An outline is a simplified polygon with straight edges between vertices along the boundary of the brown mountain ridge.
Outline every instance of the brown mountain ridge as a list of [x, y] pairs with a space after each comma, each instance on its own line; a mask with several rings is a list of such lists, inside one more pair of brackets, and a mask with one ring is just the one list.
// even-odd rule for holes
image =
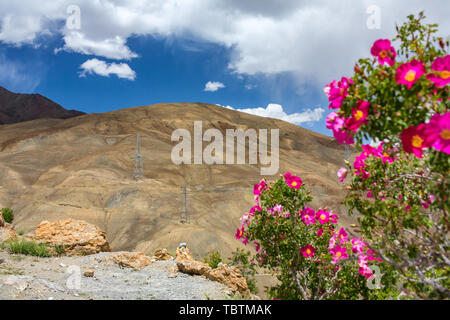
[[[89, 114], [67, 119], [42, 119], [0, 126], [0, 205], [14, 208], [16, 228], [32, 231], [43, 220], [52, 221], [69, 218], [80, 219], [95, 224], [105, 231], [113, 250], [141, 251], [151, 253], [160, 248], [176, 248], [180, 242], [187, 242], [194, 255], [202, 256], [217, 249], [226, 257], [241, 244], [233, 238], [241, 216], [253, 206], [253, 185], [261, 180], [260, 165], [209, 165], [203, 164], [177, 165], [171, 162], [171, 150], [177, 143], [170, 140], [173, 130], [184, 128], [192, 133], [194, 121], [203, 121], [203, 132], [209, 128], [215, 128], [225, 134], [226, 129], [280, 129], [279, 174], [267, 177], [270, 181], [288, 171], [300, 176], [313, 193], [315, 208], [327, 205], [339, 213], [344, 209], [340, 204], [345, 192], [335, 173], [344, 163], [344, 148], [331, 138], [283, 121], [246, 114], [214, 105], [199, 103], [171, 103], [131, 108], [98, 114]], [[133, 180], [134, 159], [137, 133], [140, 133], [145, 180], [137, 182]], [[180, 223], [184, 198], [182, 186], [187, 183], [186, 208], [190, 223]], [[343, 218], [345, 224], [350, 220]]]
[[67, 119], [85, 114], [86, 113], [74, 110], [68, 110], [47, 98], [39, 94], [28, 94], [14, 93], [0, 86], [0, 125], [5, 124], [9, 124], [32, 120], [43, 118], [48, 118]]

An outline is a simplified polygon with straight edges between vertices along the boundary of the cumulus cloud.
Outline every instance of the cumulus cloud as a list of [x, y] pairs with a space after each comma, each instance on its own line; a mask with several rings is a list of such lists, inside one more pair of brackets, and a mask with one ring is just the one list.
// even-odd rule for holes
[[259, 107], [257, 108], [252, 108], [236, 109], [230, 106], [225, 106], [225, 108], [242, 112], [263, 117], [266, 117], [278, 119], [298, 125], [308, 122], [313, 122], [320, 121], [325, 111], [324, 109], [319, 107], [314, 109], [307, 109], [306, 111], [299, 113], [288, 114], [284, 112], [282, 105], [276, 104], [268, 104], [266, 108]]
[[208, 81], [205, 86], [204, 91], [214, 92], [220, 89], [220, 88], [224, 88], [226, 86], [223, 83], [219, 82], [214, 82]]
[[104, 61], [95, 58], [85, 61], [80, 67], [82, 70], [79, 77], [83, 77], [87, 74], [97, 74], [101, 76], [109, 77], [109, 75], [114, 74], [118, 77], [130, 80], [134, 80], [137, 74], [130, 68], [128, 64], [124, 63], [109, 63], [109, 64]]
[[[450, 22], [444, 9], [448, 0], [425, 1], [421, 0], [365, 0], [361, 1], [347, 0], [319, 0], [315, 1], [297, 0], [136, 0], [104, 0], [100, 1], [82, 0], [61, 0], [47, 1], [21, 0], [21, 1], [0, 1], [0, 41], [16, 44], [39, 42], [39, 35], [47, 33], [61, 33], [64, 40], [63, 50], [120, 60], [134, 58], [138, 55], [127, 44], [128, 38], [143, 35], [186, 38], [222, 45], [230, 49], [229, 69], [239, 75], [276, 74], [286, 72], [292, 73], [299, 79], [322, 84], [342, 75], [349, 74], [357, 58], [368, 56], [370, 47], [374, 40], [393, 36], [395, 23], [402, 23], [407, 15], [424, 9], [429, 21], [441, 24], [442, 35], [447, 36], [450, 29]], [[81, 18], [81, 29], [72, 30], [66, 26], [60, 27], [68, 16], [67, 9], [72, 4], [80, 6]], [[367, 26], [368, 14], [365, 10], [372, 5], [380, 7], [381, 29], [370, 30]]]

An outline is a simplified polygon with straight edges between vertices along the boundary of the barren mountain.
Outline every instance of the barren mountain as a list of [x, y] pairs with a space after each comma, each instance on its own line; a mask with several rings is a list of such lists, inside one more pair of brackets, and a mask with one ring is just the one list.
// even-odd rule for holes
[[74, 117], [85, 114], [85, 113], [79, 111], [66, 109], [54, 102], [39, 94], [23, 94], [11, 92], [0, 86], [0, 124], [9, 124], [43, 118], [50, 118], [65, 119]]
[[[174, 248], [181, 242], [187, 242], [195, 255], [203, 255], [211, 251], [218, 250], [227, 257], [241, 243], [233, 238], [240, 218], [253, 204], [253, 185], [261, 179], [260, 165], [209, 165], [203, 164], [177, 165], [171, 162], [171, 150], [178, 143], [171, 141], [171, 134], [175, 129], [186, 128], [192, 133], [194, 121], [203, 120], [203, 132], [209, 128], [216, 128], [225, 134], [225, 129], [280, 129], [280, 168], [278, 174], [266, 178], [274, 179], [287, 171], [299, 175], [315, 196], [314, 207], [327, 205], [339, 213], [343, 209], [339, 204], [345, 193], [335, 174], [343, 163], [344, 149], [331, 138], [279, 120], [254, 116], [213, 105], [197, 103], [174, 103], [131, 108], [100, 114], [90, 114], [68, 119], [41, 119], [20, 123], [0, 126], [0, 205], [14, 209], [16, 229], [31, 231], [43, 220], [53, 221], [70, 217], [87, 221], [105, 230], [113, 250], [136, 250], [150, 253], [159, 248]], [[132, 180], [137, 133], [140, 133], [145, 180], [136, 182]], [[186, 182], [187, 189], [186, 206], [189, 223], [180, 223], [183, 201], [183, 186]]]

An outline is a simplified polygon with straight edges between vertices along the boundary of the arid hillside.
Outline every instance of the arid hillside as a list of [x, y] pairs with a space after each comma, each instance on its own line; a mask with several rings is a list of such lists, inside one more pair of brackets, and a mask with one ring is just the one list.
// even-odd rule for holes
[[[225, 134], [225, 129], [280, 129], [280, 174], [289, 171], [300, 176], [315, 196], [314, 207], [327, 205], [338, 212], [343, 209], [339, 204], [345, 194], [335, 172], [343, 165], [344, 148], [331, 138], [282, 121], [254, 116], [213, 105], [197, 103], [174, 103], [131, 108], [100, 114], [90, 114], [68, 119], [42, 119], [0, 126], [0, 206], [9, 206], [15, 211], [15, 228], [31, 231], [43, 220], [53, 221], [70, 217], [87, 221], [105, 230], [113, 250], [130, 250], [150, 253], [159, 248], [174, 248], [181, 242], [186, 242], [197, 257], [219, 249], [225, 256], [241, 244], [233, 238], [241, 215], [253, 205], [252, 185], [262, 178], [259, 165], [175, 165], [171, 160], [171, 150], [177, 143], [170, 140], [174, 129], [187, 128], [192, 134], [194, 121], [203, 120], [203, 129], [216, 128]], [[140, 132], [145, 181], [132, 181], [137, 132]], [[187, 188], [186, 204], [190, 223], [180, 223], [183, 199], [183, 186], [186, 182]], [[266, 177], [274, 180], [278, 175]]]

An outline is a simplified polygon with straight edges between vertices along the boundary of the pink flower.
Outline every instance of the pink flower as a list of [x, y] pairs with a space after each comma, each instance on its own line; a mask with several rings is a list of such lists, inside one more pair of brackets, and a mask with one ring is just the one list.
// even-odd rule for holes
[[353, 132], [356, 132], [359, 128], [363, 124], [367, 123], [367, 119], [369, 111], [370, 104], [369, 102], [360, 100], [352, 110], [352, 116], [349, 118], [345, 120], [345, 127], [349, 130]]
[[259, 196], [261, 195], [262, 191], [265, 191], [263, 190], [267, 189], [267, 185], [265, 181], [266, 180], [261, 180], [259, 184], [255, 184], [254, 187], [254, 192], [253, 190], [254, 195]]
[[443, 87], [450, 83], [450, 55], [448, 55], [444, 57], [439, 57], [434, 60], [431, 67], [434, 72], [428, 74], [426, 77], [428, 79], [434, 83], [436, 87]]
[[281, 212], [283, 211], [283, 207], [280, 205], [278, 204], [274, 206], [273, 210], [277, 212]]
[[332, 211], [330, 211], [330, 221], [332, 224], [336, 224], [338, 223], [337, 219], [339, 218], [338, 215], [332, 213]]
[[246, 237], [244, 237], [242, 241], [242, 242], [245, 246], [248, 242], [248, 238]]
[[330, 237], [329, 242], [328, 249], [330, 250], [335, 247], [336, 243], [337, 236], [334, 232], [333, 235]]
[[416, 155], [416, 157], [421, 158], [423, 153], [423, 149], [429, 147], [428, 143], [426, 139], [426, 135], [425, 131], [427, 127], [425, 124], [421, 124], [418, 126], [411, 126], [403, 131], [401, 134], [401, 138], [403, 150], [408, 153], [412, 153]]
[[403, 64], [397, 68], [396, 77], [396, 81], [397, 83], [406, 85], [409, 90], [419, 78], [426, 72], [426, 68], [424, 64], [420, 60], [413, 59], [411, 62]]
[[367, 266], [365, 267], [360, 267], [359, 269], [359, 273], [367, 278], [369, 278], [374, 275], [373, 274], [372, 270]]
[[300, 249], [301, 253], [307, 258], [310, 257], [313, 257], [315, 252], [315, 248], [312, 245], [308, 244], [304, 247]]
[[254, 206], [250, 209], [249, 214], [252, 216], [254, 216], [256, 211], [257, 211], [261, 212], [262, 210], [260, 206], [259, 205], [255, 205], [257, 206]]
[[315, 223], [315, 214], [314, 210], [308, 207], [304, 207], [306, 208], [301, 212], [301, 218], [304, 223], [308, 226]]
[[330, 213], [324, 210], [320, 210], [316, 212], [316, 214], [315, 218], [320, 221], [319, 222], [320, 224], [324, 224], [328, 222], [330, 217]]
[[371, 250], [367, 250], [367, 256], [369, 261], [373, 261], [374, 260], [381, 262], [383, 260], [375, 257], [375, 253]]
[[391, 66], [393, 66], [395, 62], [396, 54], [394, 47], [393, 47], [388, 39], [380, 39], [376, 41], [375, 41], [371, 49], [371, 54], [376, 57], [378, 57], [378, 61], [382, 66], [385, 62], [386, 63]]
[[426, 144], [429, 145], [438, 151], [450, 154], [450, 112], [443, 114], [434, 114], [430, 121], [426, 126], [424, 133]]
[[249, 224], [250, 220], [250, 218], [248, 214], [244, 214], [240, 219], [241, 225], [241, 227], [247, 226]]
[[292, 174], [289, 172], [287, 172], [284, 176], [285, 180], [289, 187], [294, 188], [298, 190], [301, 187], [302, 183], [302, 179], [294, 175], [290, 175]]
[[340, 81], [337, 83], [334, 81], [330, 83], [325, 87], [328, 92], [328, 99], [330, 102], [329, 108], [332, 109], [336, 109], [341, 107], [342, 103], [346, 97], [347, 95], [348, 88], [353, 84], [353, 80], [350, 78], [342, 77]]
[[317, 236], [319, 236], [319, 237], [323, 235], [323, 230], [324, 232], [323, 228], [319, 228], [317, 231]]
[[348, 242], [348, 234], [345, 229], [346, 228], [341, 228], [338, 234], [339, 242], [340, 240], [341, 244], [344, 244]]
[[235, 235], [235, 238], [238, 240], [242, 238], [244, 234], [245, 229], [244, 228], [243, 226], [241, 229], [237, 229], [237, 231]]
[[352, 244], [352, 252], [357, 253], [362, 253], [364, 248], [366, 247], [365, 243], [360, 239], [356, 238], [353, 238], [351, 242]]
[[345, 179], [347, 175], [348, 171], [346, 168], [340, 168], [337, 173], [338, 179], [339, 177], [339, 182], [343, 182]]
[[327, 116], [326, 121], [326, 127], [331, 130], [333, 131], [333, 135], [340, 144], [343, 143], [348, 144], [346, 145], [354, 144], [354, 140], [351, 132], [347, 131], [344, 126], [345, 122], [345, 118], [343, 116], [339, 116], [336, 112], [332, 112]]
[[344, 260], [348, 258], [347, 249], [346, 247], [342, 247], [338, 244], [336, 244], [336, 246], [330, 250], [330, 252], [333, 256], [332, 260], [334, 264], [335, 263], [337, 262], [341, 259]]

